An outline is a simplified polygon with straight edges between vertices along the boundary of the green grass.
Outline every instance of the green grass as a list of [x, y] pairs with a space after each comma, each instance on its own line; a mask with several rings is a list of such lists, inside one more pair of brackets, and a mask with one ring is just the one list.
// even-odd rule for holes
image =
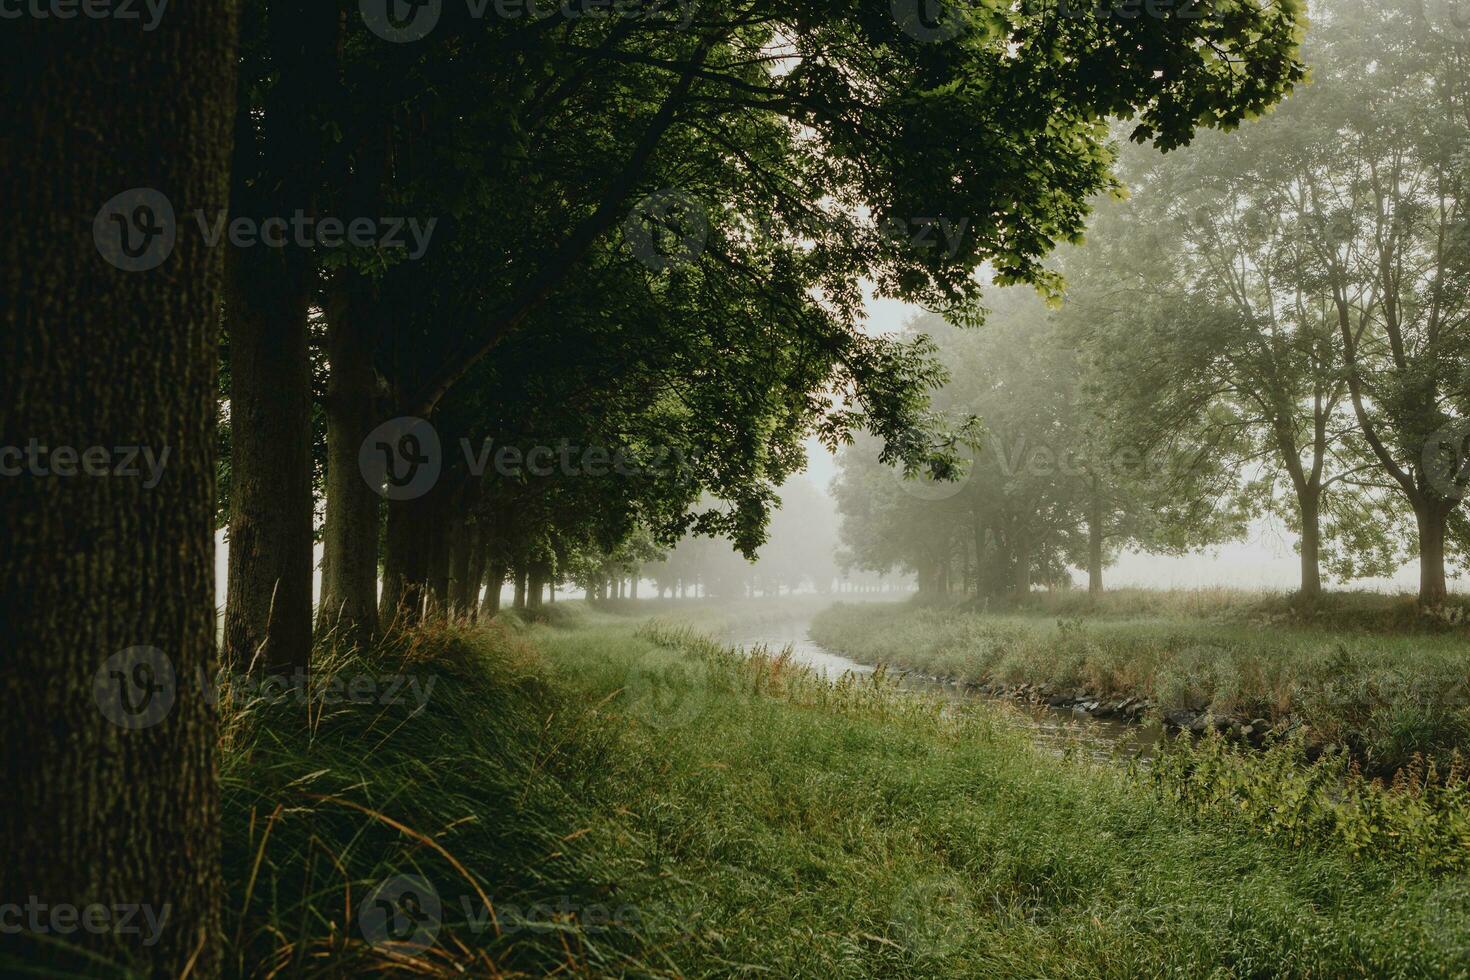
[[1470, 667], [1470, 634], [1462, 627], [1408, 619], [1403, 601], [1388, 597], [1347, 597], [1302, 610], [1284, 598], [1215, 593], [1129, 593], [1094, 604], [1084, 597], [1040, 598], [1028, 608], [991, 613], [968, 606], [838, 606], [818, 616], [811, 627], [815, 641], [862, 663], [884, 663], [967, 682], [1043, 683], [1104, 695], [1137, 695], [1152, 699], [1160, 711], [1186, 709], [1301, 726], [1312, 744], [1347, 746], [1372, 769], [1386, 771], [1408, 763], [1416, 754], [1443, 755], [1470, 744], [1470, 718], [1466, 698]]
[[[1158, 776], [1040, 753], [1006, 711], [981, 705], [957, 710], [891, 689], [882, 678], [828, 685], [778, 656], [743, 658], [684, 629], [646, 627], [566, 603], [551, 623], [507, 631], [432, 629], [364, 657], [330, 655], [321, 675], [403, 673], [439, 678], [425, 706], [344, 705], [318, 712], [299, 705], [257, 703], [230, 708], [224, 767], [224, 825], [232, 973], [348, 975], [395, 971], [413, 975], [772, 976], [1449, 976], [1470, 974], [1470, 885], [1409, 851], [1359, 849], [1327, 834], [1302, 843], [1250, 813], [1192, 798], [1225, 784], [1202, 770], [1233, 771], [1229, 760], [1197, 758]], [[427, 950], [385, 949], [365, 942], [357, 915], [365, 896], [384, 877], [422, 875], [443, 900], [443, 926]], [[491, 898], [500, 928], [477, 928], [461, 911]], [[1351, 802], [1355, 789], [1336, 786], [1323, 798]], [[1322, 796], [1287, 773], [1284, 785]]]

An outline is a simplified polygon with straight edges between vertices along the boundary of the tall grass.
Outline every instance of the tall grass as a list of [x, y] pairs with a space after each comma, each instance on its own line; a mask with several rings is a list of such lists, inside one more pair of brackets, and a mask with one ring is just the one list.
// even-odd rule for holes
[[[223, 829], [229, 897], [229, 966], [234, 975], [599, 976], [1449, 976], [1470, 969], [1470, 932], [1460, 879], [1438, 864], [1322, 838], [1308, 848], [1269, 832], [1254, 816], [1180, 797], [1145, 774], [1040, 753], [1005, 710], [950, 705], [896, 688], [882, 675], [827, 684], [779, 650], [744, 656], [687, 629], [656, 623], [639, 626], [568, 603], [551, 623], [472, 631], [444, 626], [405, 635], [367, 653], [325, 652], [317, 691], [354, 676], [438, 678], [427, 701], [393, 704], [238, 696], [227, 701]], [[438, 932], [426, 944], [369, 941], [362, 910], [382, 881], [417, 876], [442, 900]]]
[[1402, 614], [1398, 603], [1390, 598], [1346, 604], [1335, 612], [1295, 616], [1284, 599], [1194, 593], [1117, 597], [1089, 616], [1054, 616], [1082, 601], [1065, 598], [1028, 610], [993, 614], [956, 606], [836, 607], [815, 618], [811, 636], [823, 645], [863, 663], [884, 663], [973, 683], [1043, 684], [1105, 696], [1139, 696], [1151, 699], [1161, 713], [1185, 709], [1301, 727], [1313, 745], [1346, 745], [1372, 768], [1386, 770], [1406, 763], [1416, 754], [1445, 754], [1470, 744], [1467, 685], [1470, 681], [1470, 632], [1436, 623], [1398, 632], [1385, 631]]

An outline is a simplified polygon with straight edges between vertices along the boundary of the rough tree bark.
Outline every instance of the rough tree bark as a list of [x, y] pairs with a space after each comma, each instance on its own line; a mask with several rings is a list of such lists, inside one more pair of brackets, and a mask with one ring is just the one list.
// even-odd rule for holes
[[1088, 566], [1089, 595], [1100, 596], [1104, 590], [1103, 580], [1104, 562], [1104, 502], [1096, 477], [1092, 482], [1088, 520], [1089, 545]]
[[517, 611], [524, 611], [526, 607], [528, 571], [524, 564], [517, 563], [513, 569], [514, 581], [514, 587], [513, 608]]
[[459, 586], [460, 590], [456, 603], [456, 615], [470, 621], [476, 620], [480, 597], [480, 590], [484, 580], [486, 563], [486, 548], [482, 538], [482, 524], [472, 516], [464, 524], [464, 534], [466, 551], [463, 577]]
[[545, 588], [550, 570], [548, 564], [538, 561], [530, 563], [527, 572], [527, 589], [525, 603], [528, 610], [534, 612], [542, 608]]
[[231, 476], [227, 602], [224, 626], [225, 660], [237, 669], [255, 668], [268, 672], [287, 672], [308, 666], [312, 631], [313, 502], [311, 480], [311, 404], [308, 333], [309, 283], [303, 261], [264, 261], [266, 249], [242, 250], [232, 256], [232, 282], [226, 307], [231, 359]]
[[281, 231], [278, 245], [270, 244], [272, 222], [290, 223], [298, 213], [312, 214], [320, 172], [317, 106], [336, 81], [338, 14], [332, 4], [267, 7], [266, 38], [274, 81], [265, 94], [265, 112], [257, 118], [250, 85], [242, 85], [237, 104], [231, 215], [256, 219], [259, 239], [232, 249], [230, 293], [226, 308], [231, 360], [231, 444], [230, 559], [224, 636], [226, 662], [243, 667], [252, 663], [270, 672], [304, 669], [309, 665], [312, 629], [313, 498], [311, 481], [312, 405], [308, 312], [315, 295], [316, 261], [309, 247]]
[[507, 566], [505, 562], [492, 559], [489, 563], [486, 575], [486, 585], [480, 611], [481, 618], [485, 620], [491, 619], [499, 612], [501, 603], [501, 593], [507, 572]]
[[1447, 518], [1450, 508], [1431, 500], [1425, 500], [1415, 506], [1415, 513], [1419, 544], [1420, 576], [1419, 598], [1426, 606], [1434, 606], [1444, 602], [1448, 595], [1445, 567], [1445, 541]]
[[336, 628], [350, 638], [361, 641], [377, 631], [377, 590], [380, 499], [361, 473], [358, 453], [375, 424], [376, 375], [373, 364], [374, 327], [371, 284], [358, 274], [347, 272], [339, 279], [328, 308], [328, 355], [331, 368], [326, 401], [328, 463], [326, 478], [327, 513], [324, 534], [324, 562], [320, 620], [323, 626]]
[[1320, 492], [1313, 492], [1302, 495], [1299, 500], [1299, 508], [1301, 524], [1300, 549], [1300, 593], [1303, 597], [1314, 598], [1321, 596], [1322, 586], [1320, 567]]
[[[141, 936], [83, 930], [66, 937], [9, 936], [9, 942], [66, 939], [146, 975], [210, 977], [219, 974], [220, 892], [215, 714], [200, 685], [217, 668], [214, 603], [215, 373], [221, 280], [219, 256], [183, 217], [194, 208], [218, 209], [227, 203], [236, 49], [233, 2], [172, 7], [151, 33], [130, 22], [20, 18], [0, 29], [0, 124], [7, 221], [0, 286], [0, 430], [7, 440], [48, 446], [44, 470], [0, 479], [0, 676], [5, 708], [0, 717], [6, 803], [0, 810], [0, 896], [79, 906], [145, 904], [169, 916], [156, 945], [143, 946]], [[27, 948], [34, 967], [77, 975], [99, 969], [47, 941]], [[148, 447], [164, 464], [157, 477], [116, 475], [118, 446]], [[105, 202], [134, 187], [156, 191], [106, 208]], [[100, 252], [140, 264], [131, 272], [110, 264]], [[177, 240], [169, 245], [169, 208], [178, 213]]]
[[380, 628], [385, 629], [391, 625], [402, 627], [414, 625], [422, 619], [428, 571], [428, 536], [434, 524], [431, 512], [432, 504], [427, 497], [405, 500], [393, 500], [388, 502], [382, 589], [378, 614]]

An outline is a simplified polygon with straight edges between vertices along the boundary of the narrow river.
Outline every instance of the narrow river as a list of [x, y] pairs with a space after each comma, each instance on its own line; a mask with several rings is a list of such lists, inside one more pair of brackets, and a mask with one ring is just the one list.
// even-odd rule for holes
[[[1097, 759], [1149, 759], [1163, 734], [1157, 724], [1140, 725], [1117, 719], [1098, 719], [1076, 715], [1071, 709], [1029, 705], [991, 695], [957, 684], [889, 667], [901, 688], [939, 695], [959, 701], [981, 701], [1007, 705], [1028, 722], [1037, 741], [1058, 754], [1074, 747]], [[811, 666], [831, 680], [849, 672], [858, 675], [872, 674], [875, 667], [859, 663], [819, 645], [809, 637], [810, 619], [797, 619], [732, 630], [722, 638], [725, 642], [747, 649], [763, 645], [775, 654], [789, 647], [795, 661]]]

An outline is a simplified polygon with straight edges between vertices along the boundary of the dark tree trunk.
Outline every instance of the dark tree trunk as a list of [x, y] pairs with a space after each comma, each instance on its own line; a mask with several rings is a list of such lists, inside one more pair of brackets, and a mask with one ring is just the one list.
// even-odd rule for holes
[[225, 660], [236, 667], [286, 673], [309, 664], [312, 623], [313, 502], [311, 480], [311, 401], [308, 338], [309, 282], [302, 258], [286, 263], [260, 261], [267, 249], [241, 250], [231, 256], [232, 280], [226, 311], [230, 348], [231, 467], [228, 586], [224, 628]]
[[450, 556], [450, 530], [454, 495], [445, 488], [437, 488], [425, 496], [426, 536], [420, 545], [426, 552], [427, 571], [426, 580], [426, 614], [431, 618], [446, 617], [449, 606]]
[[479, 520], [472, 518], [467, 525], [466, 532], [469, 539], [469, 550], [467, 571], [465, 584], [466, 588], [465, 605], [461, 614], [471, 621], [476, 620], [480, 604], [480, 592], [486, 576], [487, 548], [483, 531], [484, 526]]
[[1432, 500], [1421, 504], [1414, 509], [1418, 534], [1420, 573], [1419, 601], [1426, 606], [1434, 606], [1443, 603], [1448, 596], [1445, 566], [1446, 509]]
[[1301, 521], [1300, 554], [1301, 574], [1300, 593], [1303, 597], [1314, 598], [1321, 596], [1322, 586], [1320, 571], [1320, 499], [1317, 493], [1307, 493], [1300, 496], [1299, 505]]
[[[224, 632], [226, 661], [239, 667], [254, 664], [270, 672], [304, 669], [309, 665], [312, 628], [313, 502], [312, 491], [312, 403], [308, 311], [315, 294], [316, 261], [310, 249], [294, 243], [287, 234], [280, 248], [261, 240], [232, 250], [230, 292], [226, 310], [231, 366], [231, 458], [230, 559]], [[252, 113], [259, 93], [248, 83], [238, 92], [231, 216], [254, 218], [264, 239], [268, 221], [289, 221], [298, 213], [313, 214], [320, 175], [320, 106], [336, 83], [335, 58], [340, 20], [330, 5], [266, 8], [265, 38], [273, 81], [264, 94], [265, 113]]]
[[[0, 159], [8, 206], [0, 294], [0, 433], [84, 451], [123, 446], [147, 446], [163, 464], [156, 477], [58, 475], [62, 461], [47, 456], [52, 473], [0, 479], [0, 665], [4, 806], [0, 806], [0, 897], [82, 907], [145, 904], [170, 916], [155, 945], [142, 945], [142, 935], [81, 929], [66, 937], [5, 937], [39, 975], [87, 975], [100, 967], [41, 940], [62, 938], [145, 975], [214, 977], [220, 969], [220, 892], [216, 720], [200, 683], [216, 670], [214, 566], [216, 363], [221, 282], [220, 257], [185, 219], [186, 209], [223, 207], [227, 202], [236, 51], [234, 3], [172, 7], [154, 30], [21, 17], [0, 28], [1, 127], [8, 147]], [[103, 260], [121, 231], [123, 245], [162, 260], [156, 268], [125, 271]], [[167, 221], [155, 206], [164, 198], [178, 212], [176, 243], [144, 231]], [[161, 197], [103, 206], [126, 188], [154, 188]], [[136, 669], [114, 659], [136, 648], [153, 648]]]
[[405, 627], [417, 624], [423, 617], [428, 569], [429, 536], [433, 530], [432, 503], [426, 496], [417, 499], [389, 501], [386, 534], [382, 593], [379, 605], [379, 621], [382, 626], [394, 625]]
[[513, 571], [514, 579], [514, 587], [513, 608], [517, 611], [524, 611], [526, 607], [527, 595], [528, 571], [524, 564], [517, 563]]
[[1019, 540], [1013, 546], [1014, 563], [1013, 570], [1014, 577], [1013, 584], [1014, 594], [1018, 597], [1024, 597], [1029, 595], [1031, 590], [1031, 560], [1029, 544]]
[[352, 639], [364, 639], [376, 632], [380, 498], [363, 477], [358, 459], [361, 447], [375, 423], [376, 378], [373, 363], [369, 283], [349, 272], [351, 279], [337, 294], [328, 312], [328, 345], [331, 370], [326, 404], [328, 460], [326, 480], [327, 516], [324, 538], [324, 561], [320, 621], [324, 627], [334, 627]]
[[501, 606], [501, 594], [507, 571], [507, 566], [505, 562], [492, 560], [489, 564], [486, 579], [486, 588], [481, 607], [481, 618], [487, 620], [494, 617], [499, 611]]
[[1103, 578], [1104, 564], [1104, 500], [1094, 479], [1090, 502], [1088, 522], [1089, 543], [1088, 560], [1088, 578], [1089, 594], [1093, 596], [1101, 596], [1104, 590]]
[[476, 597], [474, 593], [478, 586], [478, 578], [473, 588], [470, 583], [471, 553], [474, 549], [470, 534], [471, 524], [462, 515], [454, 514], [448, 523], [448, 587], [450, 616], [455, 619], [468, 619], [474, 608]]
[[526, 608], [533, 612], [539, 610], [543, 604], [543, 594], [549, 574], [549, 567], [544, 562], [532, 562], [529, 566], [527, 574], [527, 581]]

